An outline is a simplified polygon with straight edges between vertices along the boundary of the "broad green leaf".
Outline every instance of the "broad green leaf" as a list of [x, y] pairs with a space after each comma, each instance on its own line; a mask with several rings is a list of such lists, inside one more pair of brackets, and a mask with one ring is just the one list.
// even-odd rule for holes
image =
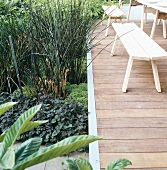
[[[24, 131], [19, 134], [21, 134], [26, 132], [36, 127], [48, 122], [48, 120], [45, 120], [41, 121], [33, 121], [35, 122], [30, 121], [26, 127], [26, 128], [22, 130]], [[3, 140], [8, 130], [4, 132], [0, 135], [0, 142], [3, 142]]]
[[31, 108], [22, 114], [10, 128], [7, 132], [4, 139], [2, 143], [2, 147], [0, 149], [0, 158], [2, 158], [5, 153], [10, 146], [12, 146], [18, 137], [24, 130], [30, 121], [41, 107], [41, 105], [36, 105], [38, 106], [35, 106]]
[[25, 129], [22, 130], [24, 131], [20, 133], [22, 133], [26, 132], [36, 127], [46, 123], [49, 121], [47, 120], [42, 120], [44, 121], [40, 120], [42, 121], [32, 121], [34, 122], [31, 121], [29, 122]]
[[105, 170], [121, 170], [125, 167], [129, 165], [133, 165], [132, 164], [129, 160], [125, 159], [118, 159], [114, 161], [109, 164]]
[[75, 136], [67, 138], [55, 144], [40, 150], [37, 152], [26, 158], [12, 169], [15, 170], [22, 170], [31, 166], [41, 163], [45, 161], [47, 161], [56, 157], [64, 155], [76, 150], [77, 149], [85, 146], [92, 142], [97, 141], [95, 140], [99, 140], [102, 138], [98, 137], [89, 135], [81, 135], [79, 136]]
[[11, 148], [9, 148], [4, 155], [0, 161], [0, 167], [4, 169], [12, 169], [14, 167], [15, 163], [15, 154], [13, 149]]
[[15, 149], [15, 163], [16, 165], [21, 161], [32, 154], [38, 151], [41, 145], [42, 141], [42, 139], [40, 138], [31, 138], [20, 145], [16, 151]]
[[78, 170], [93, 170], [92, 166], [91, 165], [88, 160], [85, 159], [80, 157], [80, 158], [76, 160], [76, 163], [78, 167]]
[[6, 132], [3, 132], [0, 136], [0, 142], [3, 142], [3, 140], [6, 134]]
[[66, 166], [67, 166], [69, 170], [78, 170], [78, 168], [76, 164], [76, 159], [74, 158], [70, 158], [66, 160], [63, 162]]
[[16, 102], [8, 102], [4, 104], [1, 104], [0, 107], [0, 116], [12, 107], [16, 104], [18, 103]]

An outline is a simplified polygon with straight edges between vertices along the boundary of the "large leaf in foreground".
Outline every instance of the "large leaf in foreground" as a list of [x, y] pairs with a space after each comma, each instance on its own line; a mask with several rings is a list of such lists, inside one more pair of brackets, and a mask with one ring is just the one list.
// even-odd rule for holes
[[81, 158], [77, 159], [76, 163], [78, 167], [78, 170], [93, 170], [92, 166], [91, 165], [88, 160], [85, 159], [80, 157]]
[[61, 156], [65, 154], [67, 154], [80, 148], [85, 146], [94, 141], [101, 139], [100, 137], [85, 135], [81, 135], [79, 136], [75, 136], [67, 138], [51, 146], [45, 148], [41, 150], [36, 153], [33, 154], [25, 159], [13, 168], [13, 170], [22, 170], [29, 167], [42, 162], [47, 161], [56, 157]]
[[16, 104], [18, 103], [16, 102], [8, 102], [4, 104], [1, 104], [0, 107], [0, 116], [4, 113], [11, 108]]
[[93, 170], [93, 169], [89, 161], [81, 157], [79, 158], [70, 158], [64, 161], [64, 162], [68, 168], [70, 170]]
[[13, 149], [11, 148], [9, 148], [4, 155], [0, 161], [0, 168], [5, 169], [12, 169], [14, 167], [15, 163], [15, 154]]
[[23, 133], [35, 128], [35, 127], [39, 126], [48, 122], [48, 120], [43, 120], [39, 121], [30, 121], [25, 128], [24, 130], [23, 128], [23, 132], [20, 133]]
[[[48, 122], [48, 120], [43, 120], [39, 121], [30, 121], [26, 127], [24, 130], [23, 128], [23, 130], [20, 134], [24, 133], [30, 130], [35, 128], [35, 127], [39, 126]], [[4, 139], [6, 134], [8, 130], [7, 130], [1, 134], [0, 137], [0, 142], [3, 142], [3, 138]]]
[[4, 132], [0, 135], [0, 143], [3, 142], [3, 138], [4, 139], [7, 132], [6, 131]]
[[38, 151], [41, 145], [42, 141], [42, 139], [38, 137], [36, 138], [32, 138], [28, 140], [27, 140], [18, 147], [15, 151], [15, 164], [17, 164], [27, 157], [34, 153]]
[[10, 146], [12, 146], [18, 137], [24, 130], [30, 121], [41, 107], [41, 105], [36, 105], [38, 106], [35, 106], [31, 108], [25, 112], [21, 115], [20, 116], [17, 120], [10, 128], [7, 132], [3, 141], [2, 146], [0, 149], [0, 158], [2, 158], [5, 153]]
[[76, 164], [76, 158], [70, 158], [66, 160], [62, 163], [65, 164], [68, 168], [68, 170], [78, 170], [78, 168]]
[[129, 165], [133, 165], [132, 164], [129, 160], [125, 159], [118, 159], [114, 161], [109, 164], [105, 170], [121, 170], [125, 167]]

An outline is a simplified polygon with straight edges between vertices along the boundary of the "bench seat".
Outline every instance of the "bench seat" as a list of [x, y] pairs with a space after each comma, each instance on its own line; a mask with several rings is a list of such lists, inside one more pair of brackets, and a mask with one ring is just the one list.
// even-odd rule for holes
[[122, 89], [123, 92], [126, 92], [130, 75], [130, 74], [132, 67], [134, 58], [135, 59], [140, 60], [144, 60], [151, 61], [151, 62], [153, 73], [155, 84], [155, 86], [158, 92], [161, 92], [161, 88], [160, 85], [158, 72], [156, 62], [156, 60], [165, 59], [167, 59], [167, 52], [163, 49], [153, 40], [144, 32], [134, 23], [127, 23], [123, 24], [117, 23], [112, 23], [113, 27], [116, 32], [116, 36], [115, 39], [111, 52], [112, 55], [114, 55], [116, 43], [118, 38], [120, 38], [120, 39], [123, 44], [129, 55], [129, 59], [127, 68], [126, 72]]

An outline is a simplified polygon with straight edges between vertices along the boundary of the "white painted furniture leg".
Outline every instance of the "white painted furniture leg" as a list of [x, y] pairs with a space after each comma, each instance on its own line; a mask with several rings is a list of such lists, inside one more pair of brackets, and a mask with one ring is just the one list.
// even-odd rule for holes
[[144, 25], [143, 27], [144, 23], [145, 13], [145, 9], [146, 7], [147, 6], [143, 5], [142, 12], [141, 23], [140, 27], [142, 31], [143, 29]]
[[160, 25], [161, 19], [158, 19], [157, 24], [158, 25]]
[[126, 92], [127, 88], [130, 75], [133, 63], [133, 57], [131, 56], [130, 55], [127, 68], [125, 76], [124, 81], [122, 88], [122, 92]]
[[163, 21], [163, 37], [166, 38], [166, 24], [165, 20], [161, 20]]
[[146, 25], [147, 22], [147, 13], [145, 11], [144, 16], [144, 21]]
[[117, 34], [116, 34], [112, 48], [111, 52], [111, 56], [113, 56], [115, 52], [115, 47], [117, 42], [118, 36]]
[[105, 17], [106, 13], [104, 12], [101, 23], [102, 26], [102, 23]]
[[108, 19], [107, 27], [105, 35], [106, 37], [108, 35], [108, 31], [110, 24], [110, 16]]
[[156, 90], [159, 92], [161, 92], [161, 88], [160, 85], [158, 72], [157, 67], [156, 61], [154, 60], [155, 61], [151, 60], [151, 62], [153, 73], [155, 84]]
[[129, 22], [130, 14], [132, 3], [133, 0], [130, 0], [129, 8], [128, 11], [127, 22]]
[[153, 40], [153, 38], [155, 31], [157, 23], [159, 12], [157, 9], [156, 12], [153, 24], [151, 34], [150, 36]]
[[119, 0], [119, 6], [123, 6], [123, 4], [122, 0]]

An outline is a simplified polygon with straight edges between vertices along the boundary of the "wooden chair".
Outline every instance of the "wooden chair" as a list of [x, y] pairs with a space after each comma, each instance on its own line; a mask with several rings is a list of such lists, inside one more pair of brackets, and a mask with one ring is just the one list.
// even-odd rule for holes
[[125, 16], [125, 15], [118, 7], [114, 5], [110, 6], [107, 6], [103, 5], [102, 7], [104, 11], [103, 18], [102, 20], [104, 20], [104, 19], [107, 14], [108, 18], [107, 27], [105, 34], [106, 37], [108, 35], [108, 31], [110, 24], [111, 19], [115, 21], [116, 21], [118, 18], [121, 23], [122, 21], [123, 16]]

